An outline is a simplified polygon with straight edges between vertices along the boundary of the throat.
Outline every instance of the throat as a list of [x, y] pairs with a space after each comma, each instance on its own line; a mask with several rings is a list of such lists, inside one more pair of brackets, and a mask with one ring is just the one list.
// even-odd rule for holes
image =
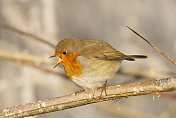
[[64, 66], [65, 72], [67, 76], [68, 76], [71, 80], [73, 76], [76, 77], [81, 77], [81, 76], [83, 72], [83, 66], [78, 59], [76, 59], [78, 55], [77, 53], [72, 53], [74, 54], [67, 54], [65, 58], [64, 58], [60, 64]]
[[82, 64], [81, 64], [79, 60], [74, 60], [76, 61], [73, 61], [69, 63], [67, 63], [69, 64], [64, 66], [64, 67], [66, 75], [67, 75], [71, 80], [73, 76], [76, 77], [81, 77], [83, 70]]

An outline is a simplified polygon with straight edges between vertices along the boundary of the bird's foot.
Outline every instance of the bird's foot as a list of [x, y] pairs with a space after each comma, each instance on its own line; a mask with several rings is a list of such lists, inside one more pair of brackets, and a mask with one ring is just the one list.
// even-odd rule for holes
[[104, 90], [107, 97], [106, 86], [107, 88], [107, 82], [106, 80], [103, 86], [98, 88], [99, 89], [101, 89], [100, 99], [102, 96]]

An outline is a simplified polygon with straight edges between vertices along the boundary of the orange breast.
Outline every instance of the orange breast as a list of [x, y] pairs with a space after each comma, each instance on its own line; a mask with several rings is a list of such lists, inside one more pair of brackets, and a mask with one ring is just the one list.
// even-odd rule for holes
[[78, 77], [82, 77], [81, 76], [83, 72], [83, 66], [80, 62], [80, 61], [75, 58], [78, 56], [78, 53], [76, 52], [72, 54], [67, 53], [63, 58], [62, 56], [62, 61], [59, 63], [64, 66], [65, 72], [68, 77], [72, 80], [72, 76]]

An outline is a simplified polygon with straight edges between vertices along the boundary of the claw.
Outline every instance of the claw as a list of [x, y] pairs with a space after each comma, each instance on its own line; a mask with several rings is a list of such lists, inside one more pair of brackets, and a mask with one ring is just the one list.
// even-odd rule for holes
[[106, 80], [103, 86], [98, 88], [99, 89], [103, 89], [101, 90], [100, 99], [102, 96], [104, 90], [107, 97], [106, 86], [107, 88], [107, 80]]

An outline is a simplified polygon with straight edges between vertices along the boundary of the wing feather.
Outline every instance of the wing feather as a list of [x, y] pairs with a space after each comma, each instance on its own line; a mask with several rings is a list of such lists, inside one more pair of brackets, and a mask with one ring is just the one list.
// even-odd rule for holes
[[[85, 45], [82, 45], [80, 52], [80, 56], [83, 56], [87, 58], [95, 58], [103, 60], [129, 60], [133, 61], [134, 60], [133, 58], [126, 55], [118, 51], [111, 46], [111, 45], [104, 41], [100, 40], [85, 40], [87, 41], [82, 43]], [[85, 41], [84, 39], [83, 41]], [[84, 44], [85, 43], [87, 44]]]

